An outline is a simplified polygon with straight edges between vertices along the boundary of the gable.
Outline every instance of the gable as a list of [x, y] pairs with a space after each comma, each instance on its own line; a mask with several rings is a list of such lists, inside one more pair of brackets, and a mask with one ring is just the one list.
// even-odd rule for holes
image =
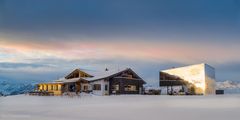
[[[142, 80], [142, 78], [137, 75], [134, 71], [129, 68], [127, 69], [126, 69], [122, 71], [120, 71], [105, 77], [106, 78], [110, 79], [116, 77], [121, 77], [131, 79], [135, 79]], [[104, 79], [103, 77], [102, 79]]]
[[88, 77], [93, 77], [93, 76], [79, 69], [75, 69], [75, 70], [66, 76], [65, 79], [69, 79], [76, 78], [85, 77], [83, 78]]
[[77, 69], [72, 72], [65, 77], [65, 79], [80, 78], [81, 78], [88, 81], [96, 81], [104, 79], [110, 79], [116, 77], [122, 77], [130, 79], [142, 80], [145, 83], [142, 78], [137, 75], [132, 69], [128, 68], [121, 71], [117, 70], [116, 71], [112, 70], [102, 72], [90, 71], [86, 72], [80, 69]]
[[133, 69], [128, 68], [128, 69], [121, 71], [111, 76], [107, 77], [109, 79], [122, 77], [120, 78], [126, 78], [130, 80], [132, 79], [133, 80], [139, 80], [143, 82], [143, 84], [147, 83], [132, 70]]
[[133, 79], [141, 79], [137, 74], [130, 69], [128, 69], [126, 70], [121, 72], [115, 76], [113, 77], [121, 77]]

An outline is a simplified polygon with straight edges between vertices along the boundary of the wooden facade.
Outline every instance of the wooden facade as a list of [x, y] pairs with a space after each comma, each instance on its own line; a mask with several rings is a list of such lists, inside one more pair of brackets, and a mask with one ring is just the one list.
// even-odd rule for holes
[[[130, 79], [122, 77], [115, 77], [117, 78], [112, 78], [109, 83], [110, 83], [110, 87], [109, 94], [142, 94], [143, 87], [144, 81], [143, 81], [139, 79]], [[118, 86], [119, 90], [118, 88], [116, 91], [115, 86]]]

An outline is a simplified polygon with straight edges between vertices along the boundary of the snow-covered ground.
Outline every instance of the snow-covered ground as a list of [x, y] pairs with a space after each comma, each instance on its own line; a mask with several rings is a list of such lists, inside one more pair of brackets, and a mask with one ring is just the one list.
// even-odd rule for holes
[[18, 95], [14, 96], [0, 97], [0, 120], [239, 120], [240, 116], [239, 112], [240, 110], [240, 95], [206, 96], [145, 96], [137, 95], [115, 96], [84, 96], [71, 98], [67, 97], [54, 97], [32, 96]]

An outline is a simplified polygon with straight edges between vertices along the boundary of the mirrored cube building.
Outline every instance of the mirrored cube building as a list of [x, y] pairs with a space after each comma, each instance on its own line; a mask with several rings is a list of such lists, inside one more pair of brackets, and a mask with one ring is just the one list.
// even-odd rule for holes
[[165, 70], [160, 71], [160, 83], [159, 83], [162, 90], [162, 94], [183, 94], [202, 95], [215, 94], [215, 69], [209, 65], [204, 63], [200, 64], [199, 64], [182, 67]]

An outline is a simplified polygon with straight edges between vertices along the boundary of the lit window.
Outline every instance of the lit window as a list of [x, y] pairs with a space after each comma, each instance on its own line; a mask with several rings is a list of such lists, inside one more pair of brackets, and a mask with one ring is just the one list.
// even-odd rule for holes
[[111, 90], [115, 91], [119, 91], [119, 85], [113, 85], [113, 89]]
[[124, 88], [125, 91], [137, 91], [137, 90], [135, 85], [126, 85]]

